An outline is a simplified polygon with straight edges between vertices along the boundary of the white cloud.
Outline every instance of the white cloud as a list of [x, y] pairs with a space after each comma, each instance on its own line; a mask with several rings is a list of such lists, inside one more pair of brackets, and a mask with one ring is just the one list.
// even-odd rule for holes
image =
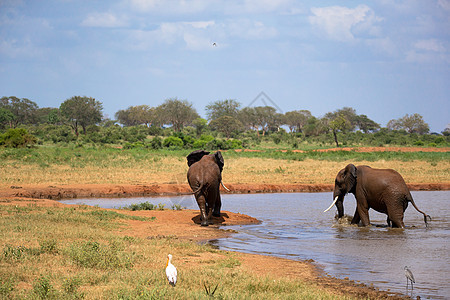
[[212, 6], [218, 1], [210, 0], [169, 0], [171, 1], [163, 0], [125, 0], [131, 8], [139, 12], [144, 13], [155, 12], [153, 13], [174, 14], [186, 14], [195, 13], [203, 11], [208, 7]]
[[360, 5], [353, 9], [341, 6], [337, 6], [318, 8], [310, 8], [313, 15], [309, 17], [310, 23], [321, 31], [330, 39], [341, 41], [351, 41], [355, 39], [355, 34], [362, 34], [366, 33], [373, 36], [378, 34], [379, 30], [374, 24], [382, 20], [375, 15], [371, 8], [365, 5]]
[[293, 2], [290, 0], [245, 0], [242, 6], [241, 8], [240, 6], [241, 11], [247, 12], [250, 13], [262, 13], [273, 12], [279, 10], [285, 9], [291, 6], [289, 5]]
[[93, 13], [91, 14], [90, 14], [83, 20], [81, 24], [82, 26], [91, 27], [103, 27], [110, 28], [123, 27], [127, 26], [127, 23], [125, 19], [119, 18], [115, 15], [111, 13]]
[[423, 40], [417, 41], [414, 45], [415, 48], [419, 50], [435, 52], [445, 52], [445, 48], [443, 44], [439, 41], [435, 39], [430, 39], [426, 40]]
[[43, 49], [37, 48], [32, 42], [29, 38], [25, 38], [21, 40], [14, 39], [8, 40], [0, 40], [0, 53], [13, 58], [18, 57], [35, 57], [43, 55]]
[[255, 21], [244, 19], [240, 20], [235, 20], [231, 21], [226, 24], [224, 24], [227, 34], [233, 37], [236, 37], [244, 39], [269, 39], [275, 37], [278, 33], [274, 27], [266, 26], [263, 22], [259, 21]]
[[448, 11], [450, 11], [450, 0], [438, 0], [438, 5], [444, 9]]
[[406, 53], [406, 60], [410, 62], [428, 63], [437, 62], [443, 62], [450, 63], [450, 56], [446, 48], [442, 42], [438, 40], [434, 39], [428, 39], [426, 40], [420, 40], [414, 43], [414, 48], [410, 50]]
[[183, 23], [192, 26], [194, 28], [201, 29], [205, 29], [211, 26], [214, 26], [215, 22], [213, 21], [200, 21], [196, 22], [185, 22]]

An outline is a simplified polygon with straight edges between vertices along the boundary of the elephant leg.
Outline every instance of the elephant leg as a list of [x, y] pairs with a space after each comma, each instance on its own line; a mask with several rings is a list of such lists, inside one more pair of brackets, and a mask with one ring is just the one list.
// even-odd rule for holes
[[197, 202], [200, 210], [201, 218], [201, 226], [207, 226], [209, 225], [208, 218], [206, 201], [205, 197], [203, 194], [199, 194], [197, 198]]
[[359, 224], [359, 223], [361, 219], [359, 215], [358, 211], [356, 208], [354, 215], [353, 220], [352, 218], [351, 224]]
[[218, 217], [220, 217], [221, 201], [221, 197], [219, 193], [215, 202], [213, 213], [213, 216]]
[[357, 210], [359, 217], [360, 215], [361, 222], [363, 226], [368, 226], [370, 225], [370, 221], [369, 216], [368, 209], [361, 207], [363, 206], [357, 205]]
[[207, 212], [207, 216], [208, 224], [213, 224], [212, 219], [213, 210], [212, 205], [208, 205]]
[[391, 221], [388, 215], [387, 219], [387, 223], [388, 227], [391, 227]]
[[394, 228], [404, 228], [403, 218], [403, 214], [404, 210], [403, 207], [404, 206], [400, 207], [393, 205], [389, 205], [387, 208], [388, 219], [391, 221], [393, 229]]
[[392, 222], [392, 227], [399, 228], [404, 228], [404, 224], [402, 218], [394, 217], [388, 217]]

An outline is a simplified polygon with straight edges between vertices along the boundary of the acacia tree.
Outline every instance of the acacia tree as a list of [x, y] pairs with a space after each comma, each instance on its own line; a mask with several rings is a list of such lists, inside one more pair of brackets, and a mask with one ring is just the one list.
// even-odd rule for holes
[[347, 107], [342, 108], [344, 109], [335, 110], [337, 111], [327, 113], [324, 118], [326, 120], [328, 127], [332, 131], [335, 143], [336, 143], [336, 147], [339, 147], [337, 136], [337, 132], [345, 132], [349, 131], [354, 130], [357, 116], [354, 109]]
[[380, 128], [380, 125], [367, 117], [366, 115], [362, 114], [363, 115], [358, 115], [356, 118], [356, 126], [365, 133], [367, 133], [376, 130]]
[[239, 111], [240, 103], [235, 100], [231, 99], [226, 99], [228, 100], [219, 100], [212, 103], [206, 106], [206, 113], [209, 121], [215, 120], [221, 117], [226, 116], [237, 118]]
[[238, 131], [241, 127], [242, 129], [242, 123], [237, 119], [230, 116], [225, 115], [223, 116], [218, 118], [210, 122], [210, 127], [218, 131], [223, 133], [229, 139], [234, 131]]
[[161, 120], [161, 124], [172, 125], [175, 131], [177, 132], [181, 131], [184, 126], [192, 124], [193, 120], [199, 117], [198, 113], [196, 111], [192, 106], [192, 104], [186, 100], [179, 100], [174, 98], [172, 99], [168, 99], [162, 104], [156, 108], [156, 112]]
[[140, 105], [138, 106], [131, 106], [124, 110], [119, 110], [115, 115], [116, 119], [122, 124], [126, 126], [134, 126], [144, 124], [148, 127], [155, 123], [156, 116], [155, 112], [155, 108], [151, 107], [147, 105]]
[[403, 129], [410, 133], [424, 134], [429, 132], [429, 125], [424, 121], [422, 116], [420, 114], [416, 113], [412, 115], [411, 116], [407, 114], [403, 117], [395, 120], [396, 119], [390, 120], [387, 124], [387, 128], [393, 130], [398, 130]]
[[[242, 109], [241, 109], [238, 114], [238, 118], [247, 130], [248, 129], [258, 131], [258, 123], [256, 111], [254, 107], [246, 107]], [[258, 134], [259, 136], [259, 131]]]
[[302, 132], [304, 128], [308, 121], [308, 119], [312, 117], [311, 111], [307, 110], [296, 110], [298, 111], [294, 111], [286, 112], [284, 116], [284, 122], [289, 128], [290, 132]]
[[0, 100], [0, 107], [8, 110], [12, 113], [13, 119], [9, 121], [11, 127], [15, 128], [19, 123], [21, 124], [34, 123], [35, 114], [39, 106], [34, 102], [28, 99], [24, 98], [20, 99], [14, 96], [9, 97], [2, 97]]
[[78, 126], [81, 126], [85, 135], [86, 133], [86, 126], [91, 125], [98, 123], [102, 120], [102, 113], [103, 107], [102, 103], [98, 101], [93, 98], [88, 97], [75, 96], [71, 98], [64, 101], [60, 106], [61, 115], [69, 122], [74, 131], [77, 137], [79, 135]]
[[263, 137], [270, 127], [278, 128], [282, 123], [282, 119], [281, 115], [276, 113], [276, 109], [272, 107], [268, 106], [261, 106], [257, 107], [246, 107], [242, 109], [239, 113], [239, 119], [246, 128], [252, 129], [257, 131], [258, 136], [260, 135], [259, 132], [261, 129]]

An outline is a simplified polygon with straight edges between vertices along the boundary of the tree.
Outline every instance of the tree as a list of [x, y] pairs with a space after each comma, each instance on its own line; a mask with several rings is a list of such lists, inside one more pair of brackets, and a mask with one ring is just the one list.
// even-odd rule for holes
[[294, 132], [302, 132], [304, 127], [307, 123], [308, 119], [312, 117], [311, 112], [307, 110], [297, 110], [299, 111], [294, 111], [286, 112], [284, 116], [284, 123], [289, 126], [290, 132], [296, 131]]
[[36, 110], [35, 115], [35, 119], [36, 123], [41, 124], [45, 123], [50, 124], [56, 124], [60, 122], [59, 109], [57, 108], [46, 107], [44, 108], [40, 108]]
[[355, 109], [348, 107], [344, 107], [342, 108], [337, 110], [333, 112], [330, 112], [325, 115], [325, 118], [332, 120], [343, 117], [346, 121], [344, 130], [348, 131], [352, 131], [356, 129], [358, 116], [356, 113]]
[[272, 107], [268, 106], [262, 106], [258, 107], [246, 107], [242, 109], [239, 113], [239, 119], [245, 127], [256, 130], [259, 137], [259, 132], [261, 129], [263, 137], [270, 127], [278, 128], [282, 123], [281, 119], [281, 115], [276, 113], [276, 109]]
[[407, 113], [402, 119], [402, 123], [405, 130], [410, 133], [424, 134], [429, 132], [429, 125], [424, 121], [422, 116], [420, 114], [416, 113], [410, 116]]
[[223, 116], [210, 122], [210, 127], [218, 131], [223, 133], [229, 139], [234, 131], [238, 131], [241, 127], [242, 129], [242, 124], [239, 120], [235, 118], [230, 116], [225, 115]]
[[161, 119], [161, 124], [172, 125], [175, 131], [180, 132], [184, 126], [189, 125], [199, 116], [195, 109], [192, 107], [192, 103], [190, 103], [186, 100], [179, 100], [175, 98], [173, 99], [168, 99], [162, 104], [156, 108], [156, 112]]
[[[336, 143], [336, 147], [339, 147], [337, 136], [337, 132], [345, 132], [349, 131], [354, 130], [356, 122], [356, 118], [357, 116], [354, 109], [347, 107], [342, 108], [344, 109], [335, 110], [337, 111], [327, 113], [324, 118], [328, 126], [331, 130], [333, 134], [335, 143]], [[354, 122], [354, 124], [351, 123]]]
[[238, 114], [238, 118], [244, 126], [247, 129], [254, 130], [258, 131], [257, 116], [256, 111], [254, 107], [246, 107], [242, 109], [241, 109]]
[[209, 121], [214, 120], [224, 116], [229, 116], [235, 118], [237, 118], [239, 110], [240, 104], [240, 103], [235, 100], [229, 99], [225, 100], [219, 100], [212, 103], [206, 106], [206, 113]]
[[396, 119], [390, 120], [387, 124], [387, 128], [393, 130], [398, 130], [403, 129], [410, 133], [424, 134], [429, 132], [429, 125], [424, 121], [422, 116], [420, 114], [416, 113], [412, 115], [411, 116], [407, 114], [403, 117], [399, 119], [395, 120]]
[[77, 137], [79, 135], [78, 126], [81, 126], [85, 135], [86, 133], [86, 127], [89, 125], [93, 125], [99, 123], [102, 119], [102, 113], [103, 107], [102, 103], [98, 101], [93, 98], [88, 97], [75, 96], [71, 98], [64, 101], [60, 106], [61, 115], [69, 122], [74, 131]]
[[199, 117], [194, 120], [193, 120], [192, 124], [195, 128], [196, 130], [196, 134], [198, 138], [203, 132], [204, 132], [208, 125], [207, 122], [207, 120]]
[[16, 128], [18, 124], [28, 124], [34, 122], [35, 114], [36, 110], [38, 109], [38, 105], [34, 102], [28, 99], [24, 98], [20, 99], [14, 96], [8, 97], [2, 97], [0, 100], [0, 108], [4, 108], [9, 110], [13, 114], [14, 118], [10, 122], [10, 127]]
[[366, 115], [362, 114], [363, 115], [358, 115], [356, 118], [356, 126], [365, 133], [367, 133], [376, 130], [380, 128], [380, 125], [367, 117]]
[[10, 128], [12, 128], [12, 123], [15, 117], [12, 112], [8, 109], [3, 107], [0, 107], [0, 128], [9, 125]]
[[124, 110], [119, 110], [115, 115], [116, 119], [122, 124], [126, 126], [134, 126], [144, 124], [149, 127], [154, 123], [156, 119], [155, 108], [150, 107], [147, 105], [141, 105], [137, 106], [131, 106]]

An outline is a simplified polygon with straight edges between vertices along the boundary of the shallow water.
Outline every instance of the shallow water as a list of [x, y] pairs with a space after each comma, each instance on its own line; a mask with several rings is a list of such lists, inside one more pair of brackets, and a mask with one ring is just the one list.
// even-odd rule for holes
[[[406, 265], [410, 267], [416, 280], [412, 297], [420, 296], [424, 299], [448, 299], [450, 294], [450, 259], [449, 248], [450, 226], [450, 210], [448, 206], [450, 194], [447, 190], [435, 192], [411, 192], [418, 207], [432, 217], [431, 225], [426, 229], [423, 219], [423, 215], [417, 212], [410, 203], [405, 213], [404, 222], [406, 226], [405, 230], [374, 226], [363, 228], [335, 222], [333, 209], [324, 214], [323, 211], [332, 201], [332, 193], [239, 194], [233, 195], [222, 195], [222, 210], [244, 213], [261, 220], [263, 224], [226, 227], [238, 231], [233, 237], [212, 241], [222, 249], [277, 256], [292, 259], [314, 259], [328, 274], [341, 278], [345, 278], [369, 284], [384, 290], [406, 293], [406, 280], [403, 269]], [[198, 209], [193, 196], [178, 196], [180, 197], [93, 199], [77, 199], [60, 201], [69, 204], [86, 204], [109, 208], [126, 206], [135, 203], [148, 201], [155, 204], [162, 203], [168, 208], [175, 204], [188, 208]], [[371, 224], [386, 226], [386, 215], [370, 210]], [[355, 207], [354, 195], [347, 195], [344, 204], [346, 215], [353, 215]]]

